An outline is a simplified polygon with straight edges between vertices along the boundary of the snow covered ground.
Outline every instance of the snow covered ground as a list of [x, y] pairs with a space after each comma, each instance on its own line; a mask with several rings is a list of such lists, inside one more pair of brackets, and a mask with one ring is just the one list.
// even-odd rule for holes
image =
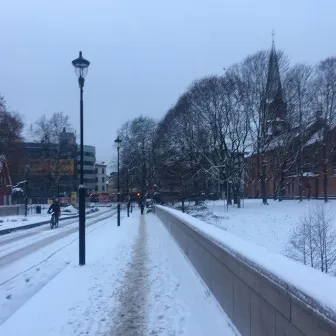
[[[50, 215], [46, 213], [49, 208], [49, 205], [45, 204], [46, 205], [41, 205], [42, 209], [41, 210], [41, 214], [38, 214], [32, 213], [29, 209], [27, 217], [23, 216], [25, 215], [13, 216], [6, 216], [0, 217], [0, 230], [19, 226], [22, 226], [34, 223], [42, 222], [50, 219]], [[68, 212], [70, 213], [65, 213], [64, 216], [73, 214], [73, 212]], [[30, 205], [29, 208], [30, 210]]]
[[277, 282], [281, 283], [284, 282], [290, 292], [306, 301], [313, 306], [315, 305], [311, 304], [312, 300], [317, 302], [316, 309], [325, 314], [327, 314], [334, 319], [336, 312], [336, 303], [335, 296], [330, 293], [336, 293], [336, 279], [329, 275], [320, 271], [297, 262], [290, 259], [252, 242], [249, 242], [215, 226], [206, 224], [202, 221], [189, 215], [167, 207], [161, 207], [166, 211], [186, 224], [217, 245], [228, 251], [254, 268], [259, 272], [266, 275]]
[[[140, 216], [138, 209], [128, 218], [122, 218], [121, 226], [117, 228], [114, 218], [98, 222], [87, 229], [87, 258], [85, 267], [78, 267], [78, 247], [76, 242], [77, 234], [73, 234], [57, 241], [53, 247], [49, 245], [32, 256], [36, 263], [21, 274], [4, 282], [0, 279], [0, 316], [2, 323], [0, 327], [0, 335], [32, 335], [36, 336], [61, 335], [142, 335], [200, 335], [235, 335], [228, 319], [204, 285], [157, 217], [152, 214]], [[23, 258], [19, 262], [28, 266], [27, 258]], [[0, 277], [9, 270], [1, 268]]]
[[[224, 201], [206, 201], [207, 209], [191, 210], [190, 214], [227, 231], [246, 240], [256, 243], [274, 252], [285, 254], [286, 247], [290, 236], [293, 231], [298, 225], [302, 217], [319, 204], [324, 204], [321, 200], [313, 200], [300, 202], [295, 200], [285, 200], [281, 202], [270, 200], [267, 206], [262, 205], [260, 200], [245, 200], [242, 208], [238, 209], [237, 207], [229, 206], [229, 211], [224, 205]], [[334, 224], [336, 229], [336, 201], [332, 200], [327, 204], [327, 208], [335, 215]]]
[[[35, 214], [28, 213], [27, 217], [22, 215], [16, 216], [8, 216], [0, 217], [0, 230], [18, 227], [36, 223], [44, 222], [50, 220], [50, 214], [46, 213], [49, 208], [49, 205], [42, 205], [41, 214]], [[78, 214], [78, 210], [71, 205], [69, 206], [61, 208], [61, 218], [64, 218], [74, 216]], [[97, 209], [100, 213], [108, 211], [112, 208], [110, 207], [103, 207], [101, 206]], [[92, 209], [88, 208], [86, 210], [88, 214]]]
[[[65, 267], [64, 258], [58, 259], [63, 255], [57, 253], [78, 240], [78, 219], [70, 219], [64, 222], [56, 231], [41, 227], [29, 230], [21, 231], [6, 235], [0, 237], [0, 324], [53, 277], [58, 272]], [[91, 218], [87, 218], [86, 222], [87, 232], [92, 231], [91, 226], [101, 220], [112, 216], [114, 212], [92, 215]]]

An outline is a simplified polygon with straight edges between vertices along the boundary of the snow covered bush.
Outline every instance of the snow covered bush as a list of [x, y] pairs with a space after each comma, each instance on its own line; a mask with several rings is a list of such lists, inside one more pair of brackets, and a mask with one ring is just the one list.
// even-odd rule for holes
[[322, 272], [329, 273], [336, 276], [336, 231], [333, 223], [335, 216], [330, 209], [327, 209], [327, 205], [318, 205], [301, 219], [299, 226], [293, 232], [288, 243], [287, 250], [287, 256], [304, 264], [320, 270]]

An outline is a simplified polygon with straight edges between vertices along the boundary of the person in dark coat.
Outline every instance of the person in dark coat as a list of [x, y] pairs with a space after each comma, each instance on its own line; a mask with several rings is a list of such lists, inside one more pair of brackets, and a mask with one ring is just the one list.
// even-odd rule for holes
[[55, 218], [57, 224], [59, 219], [59, 218], [61, 210], [60, 211], [60, 206], [56, 200], [53, 200], [53, 202], [50, 206], [48, 210], [48, 214], [51, 214], [52, 212], [55, 214]]

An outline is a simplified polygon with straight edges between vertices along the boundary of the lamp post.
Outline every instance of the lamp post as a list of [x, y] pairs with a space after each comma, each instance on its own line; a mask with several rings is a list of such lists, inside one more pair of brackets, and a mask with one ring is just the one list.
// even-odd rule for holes
[[85, 197], [86, 191], [84, 186], [83, 169], [83, 161], [84, 157], [83, 146], [83, 95], [84, 79], [87, 73], [90, 62], [82, 57], [82, 53], [80, 50], [78, 58], [72, 61], [78, 80], [80, 91], [80, 175], [79, 198], [79, 265], [85, 265]]
[[122, 141], [118, 136], [115, 142], [117, 144], [117, 148], [118, 172], [117, 189], [117, 219], [118, 217], [117, 222], [118, 224], [116, 225], [120, 226], [120, 168], [119, 161], [120, 153], [119, 155], [120, 149], [120, 144]]
[[25, 180], [26, 178], [25, 185], [25, 217], [27, 217], [28, 211], [28, 176], [29, 164], [26, 164], [25, 167]]

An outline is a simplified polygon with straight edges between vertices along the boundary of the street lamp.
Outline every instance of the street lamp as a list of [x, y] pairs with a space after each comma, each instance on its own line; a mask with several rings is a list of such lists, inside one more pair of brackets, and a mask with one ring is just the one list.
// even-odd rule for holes
[[120, 149], [120, 144], [122, 141], [118, 136], [115, 142], [117, 145], [118, 163], [118, 173], [117, 190], [117, 201], [118, 221], [118, 226], [120, 226], [120, 166], [119, 162], [120, 154], [119, 155]]
[[29, 164], [26, 164], [25, 167], [25, 180], [26, 178], [25, 185], [25, 217], [27, 217], [28, 209], [28, 176]]
[[118, 220], [117, 218], [118, 224], [116, 225], [120, 226], [120, 171], [119, 158], [120, 144], [122, 141], [118, 136], [115, 142], [117, 146], [118, 164], [118, 173], [117, 190], [117, 203]]
[[85, 197], [86, 191], [84, 186], [83, 169], [84, 154], [83, 149], [83, 95], [84, 79], [87, 73], [90, 62], [82, 57], [82, 53], [80, 50], [78, 58], [72, 61], [77, 76], [80, 89], [80, 175], [79, 198], [79, 265], [85, 265]]

